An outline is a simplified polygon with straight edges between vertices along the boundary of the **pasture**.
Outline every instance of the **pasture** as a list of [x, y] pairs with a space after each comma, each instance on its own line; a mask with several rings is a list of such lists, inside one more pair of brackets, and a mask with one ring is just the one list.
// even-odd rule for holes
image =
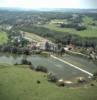
[[0, 31], [0, 44], [3, 44], [7, 42], [8, 38], [7, 39], [7, 34], [4, 32]]
[[33, 40], [33, 41], [38, 42], [45, 41], [47, 39], [42, 38], [44, 37], [39, 36], [34, 33], [25, 32], [25, 37], [26, 37]]
[[[46, 74], [42, 73], [33, 71], [26, 66], [20, 66], [4, 65], [0, 65], [0, 100], [96, 100], [97, 98], [97, 84], [95, 81], [95, 86], [93, 87], [89, 85], [83, 87], [73, 88], [62, 87], [58, 87], [54, 84], [47, 81], [46, 77], [43, 76]], [[39, 84], [37, 84], [37, 80], [40, 80], [41, 83]]]
[[[47, 24], [41, 25], [41, 26], [49, 29], [61, 32], [66, 32], [64, 33], [68, 32], [72, 34], [76, 34], [82, 37], [97, 37], [97, 25], [97, 21], [94, 22], [93, 19], [86, 16], [84, 17], [83, 18], [83, 22], [81, 23], [87, 26], [87, 29], [82, 31], [78, 31], [73, 28], [63, 28], [59, 27], [59, 24], [64, 23], [70, 23], [70, 21], [65, 20], [67, 19], [62, 20], [64, 19], [60, 20], [62, 19], [58, 19], [54, 20], [56, 19], [49, 21], [51, 22], [45, 23]], [[96, 25], [96, 26], [93, 26], [90, 24], [95, 23]]]

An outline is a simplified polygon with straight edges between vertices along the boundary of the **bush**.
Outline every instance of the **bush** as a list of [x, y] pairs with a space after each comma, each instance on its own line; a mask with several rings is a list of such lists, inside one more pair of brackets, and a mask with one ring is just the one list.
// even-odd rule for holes
[[94, 72], [93, 76], [97, 77], [97, 72]]
[[24, 49], [24, 54], [26, 55], [30, 55], [30, 50], [28, 49]]
[[86, 81], [84, 77], [79, 77], [77, 80], [78, 83], [85, 83]]
[[93, 83], [89, 84], [92, 86], [95, 86], [95, 84]]
[[33, 50], [32, 53], [35, 54], [41, 54], [41, 50]]
[[76, 28], [77, 31], [82, 31], [88, 29], [84, 26], [79, 26], [77, 27]]
[[40, 84], [41, 83], [38, 79], [37, 82], [37, 84]]
[[31, 65], [33, 64], [29, 61], [25, 59], [24, 58], [21, 62], [21, 64], [27, 65]]
[[32, 71], [33, 70], [35, 69], [34, 65], [29, 65], [29, 67]]
[[95, 80], [97, 79], [97, 72], [94, 72], [92, 79]]
[[17, 63], [13, 64], [16, 65], [20, 65]]
[[35, 69], [37, 71], [38, 71], [46, 73], [48, 72], [47, 68], [43, 66], [38, 65]]
[[65, 85], [64, 81], [62, 79], [60, 82], [60, 80], [55, 84], [60, 87], [64, 87]]
[[56, 83], [58, 80], [58, 79], [55, 74], [51, 73], [48, 73], [47, 77], [48, 81]]
[[49, 57], [51, 55], [47, 52], [41, 52], [40, 55], [45, 57]]

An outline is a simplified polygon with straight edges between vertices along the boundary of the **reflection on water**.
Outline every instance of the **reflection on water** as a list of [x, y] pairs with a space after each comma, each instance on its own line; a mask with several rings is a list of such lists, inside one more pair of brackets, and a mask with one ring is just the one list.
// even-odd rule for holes
[[[85, 76], [83, 77], [88, 77], [88, 75], [76, 69], [72, 68], [72, 67], [61, 62], [49, 57], [50, 58], [46, 58], [38, 55], [24, 56], [26, 55], [14, 55], [4, 54], [0, 54], [0, 63], [2, 64], [6, 64], [4, 63], [9, 64], [21, 63], [21, 60], [24, 58], [29, 59], [27, 60], [31, 61], [34, 66], [41, 65], [45, 66], [45, 68], [46, 66], [48, 70], [56, 74], [59, 78], [63, 78], [67, 80], [72, 79], [76, 77], [81, 77]], [[88, 67], [88, 69], [86, 65], [88, 63], [89, 63], [87, 59], [82, 60], [84, 59], [82, 58], [72, 57], [71, 55], [71, 57], [66, 55], [64, 58], [65, 59], [70, 61], [71, 59], [75, 61], [77, 61], [77, 63], [81, 63], [82, 65], [86, 66], [85, 69], [87, 69], [87, 72], [89, 69], [89, 72], [93, 72], [93, 70], [97, 70], [97, 69], [96, 65], [92, 62]]]

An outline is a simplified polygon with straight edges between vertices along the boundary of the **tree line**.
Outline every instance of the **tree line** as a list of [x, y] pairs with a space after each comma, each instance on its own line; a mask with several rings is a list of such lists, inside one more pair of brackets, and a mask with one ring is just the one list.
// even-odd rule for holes
[[70, 33], [66, 33], [52, 30], [42, 27], [32, 26], [30, 27], [24, 26], [19, 29], [22, 29], [24, 31], [31, 32], [43, 37], [45, 37], [52, 40], [52, 41], [56, 43], [60, 43], [64, 45], [70, 44], [71, 43], [77, 46], [86, 47], [91, 47], [96, 48], [97, 46], [97, 38], [95, 37], [81, 37], [78, 35]]

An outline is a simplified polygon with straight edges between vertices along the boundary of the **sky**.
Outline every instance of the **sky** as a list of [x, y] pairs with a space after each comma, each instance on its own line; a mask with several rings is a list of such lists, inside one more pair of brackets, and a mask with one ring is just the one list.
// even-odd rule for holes
[[5, 7], [20, 8], [25, 8], [29, 9], [40, 8], [87, 8], [85, 9], [90, 8], [97, 8], [97, 0], [0, 0], [0, 7]]

